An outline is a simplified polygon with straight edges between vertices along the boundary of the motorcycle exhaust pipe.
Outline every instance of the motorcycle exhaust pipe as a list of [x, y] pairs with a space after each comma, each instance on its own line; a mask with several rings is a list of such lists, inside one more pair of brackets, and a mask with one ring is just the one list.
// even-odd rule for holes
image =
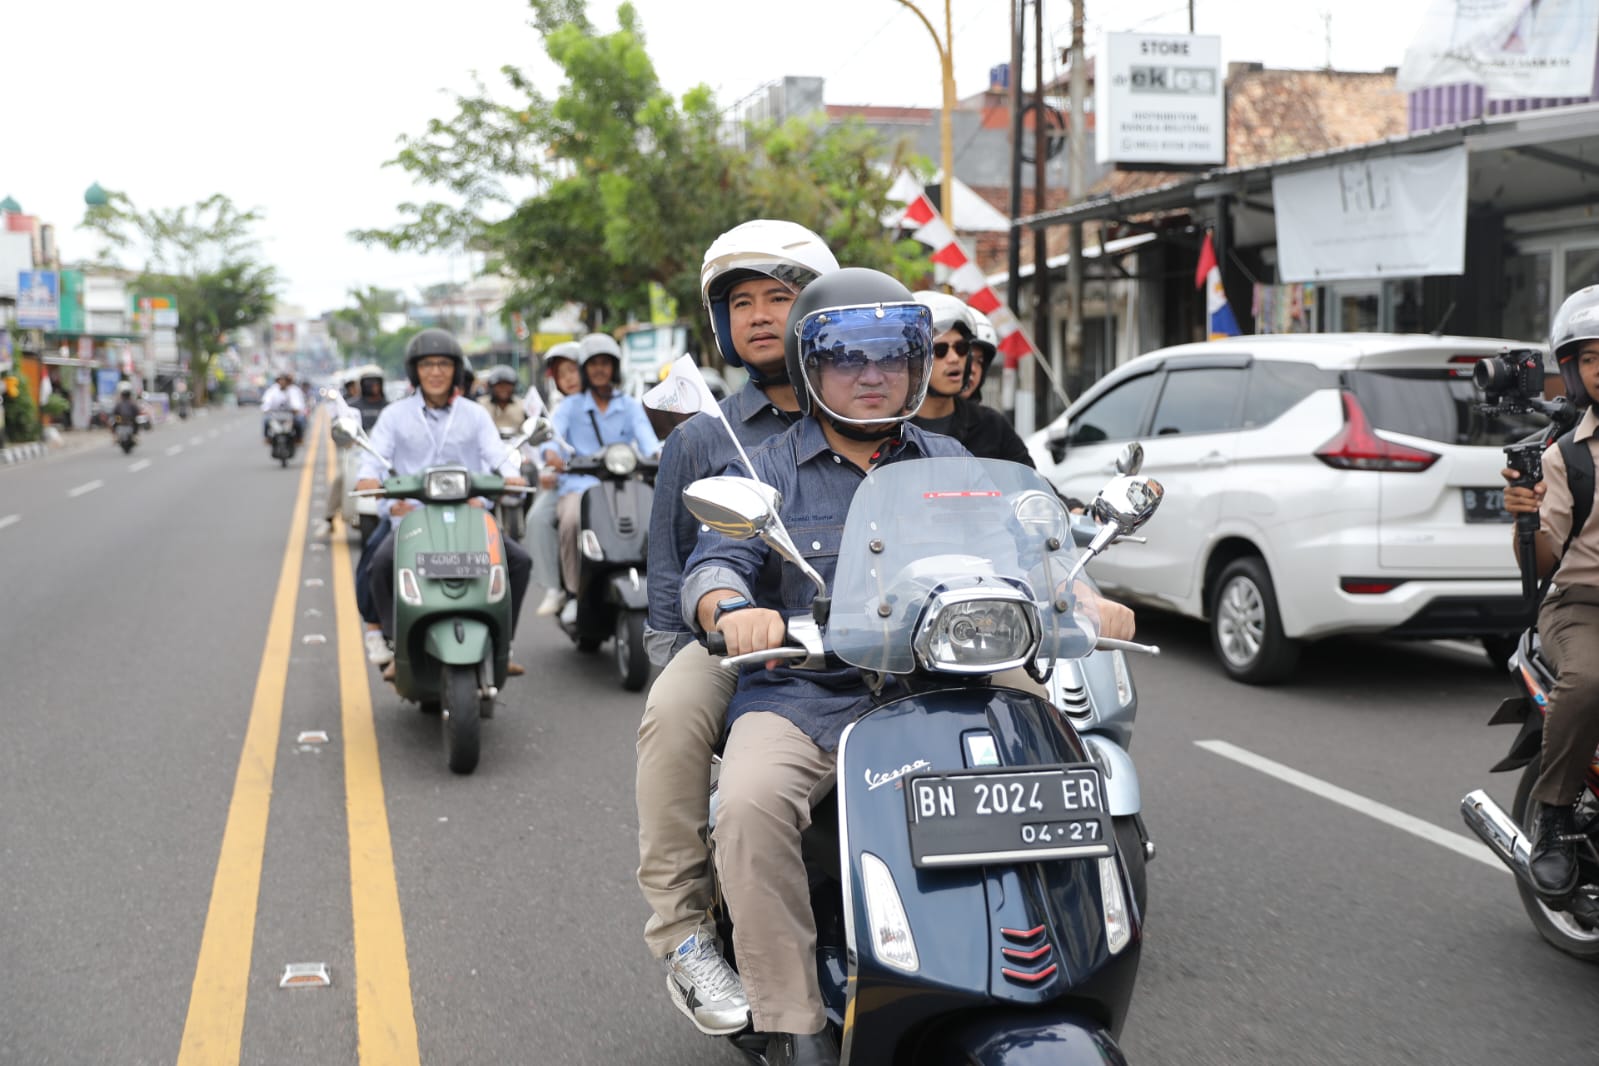
[[1481, 789], [1468, 793], [1461, 801], [1461, 814], [1466, 824], [1521, 881], [1530, 887], [1534, 887], [1530, 869], [1531, 840], [1505, 811]]

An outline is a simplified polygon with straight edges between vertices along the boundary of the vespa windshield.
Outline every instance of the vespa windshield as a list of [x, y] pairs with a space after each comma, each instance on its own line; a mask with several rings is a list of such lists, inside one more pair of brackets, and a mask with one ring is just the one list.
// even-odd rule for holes
[[1035, 471], [1017, 463], [961, 457], [913, 460], [887, 465], [870, 473], [855, 493], [841, 540], [828, 627], [830, 649], [846, 663], [878, 672], [907, 673], [916, 669], [915, 637], [932, 597], [946, 590], [994, 590], [997, 596], [1019, 596], [1035, 606], [1041, 640], [1036, 657], [1049, 661], [1088, 655], [1098, 637], [1098, 619], [1091, 600], [1081, 603], [1066, 581], [1077, 555], [1069, 529], [1069, 514], [1047, 481]]

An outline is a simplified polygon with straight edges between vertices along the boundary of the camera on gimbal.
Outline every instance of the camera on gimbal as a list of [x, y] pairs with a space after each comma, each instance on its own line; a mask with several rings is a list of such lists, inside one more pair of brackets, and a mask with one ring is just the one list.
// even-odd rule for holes
[[1543, 354], [1535, 349], [1516, 349], [1504, 351], [1478, 361], [1473, 368], [1473, 383], [1485, 395], [1485, 403], [1481, 405], [1484, 413], [1524, 413], [1537, 409], [1532, 400], [1541, 398], [1544, 386]]

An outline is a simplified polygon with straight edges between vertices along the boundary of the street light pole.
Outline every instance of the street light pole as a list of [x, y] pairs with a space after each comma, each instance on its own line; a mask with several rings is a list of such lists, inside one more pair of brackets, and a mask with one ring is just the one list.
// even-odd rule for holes
[[953, 230], [955, 225], [954, 206], [954, 178], [952, 122], [956, 104], [953, 69], [951, 0], [944, 0], [945, 28], [942, 40], [928, 17], [910, 0], [897, 0], [900, 4], [914, 13], [932, 36], [941, 61], [942, 92], [942, 108], [940, 124], [941, 148], [941, 162], [943, 173], [940, 209]]

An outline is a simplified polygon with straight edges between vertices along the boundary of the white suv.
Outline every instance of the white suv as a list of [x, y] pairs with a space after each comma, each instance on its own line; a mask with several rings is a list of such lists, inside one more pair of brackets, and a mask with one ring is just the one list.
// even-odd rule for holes
[[1294, 667], [1301, 641], [1346, 633], [1479, 638], [1491, 659], [1504, 660], [1526, 619], [1502, 494], [1503, 445], [1544, 425], [1539, 416], [1483, 416], [1471, 381], [1474, 363], [1519, 342], [1426, 335], [1328, 334], [1246, 336], [1156, 350], [1129, 361], [1087, 390], [1061, 417], [1027, 441], [1039, 469], [1066, 495], [1088, 500], [1113, 471], [1116, 455], [1130, 439], [1143, 442], [1145, 472], [1166, 489], [1159, 516], [1143, 530], [1148, 543], [1120, 545], [1095, 563], [1095, 576], [1108, 591], [1209, 621], [1214, 649], [1230, 676], [1252, 684], [1279, 681]]

